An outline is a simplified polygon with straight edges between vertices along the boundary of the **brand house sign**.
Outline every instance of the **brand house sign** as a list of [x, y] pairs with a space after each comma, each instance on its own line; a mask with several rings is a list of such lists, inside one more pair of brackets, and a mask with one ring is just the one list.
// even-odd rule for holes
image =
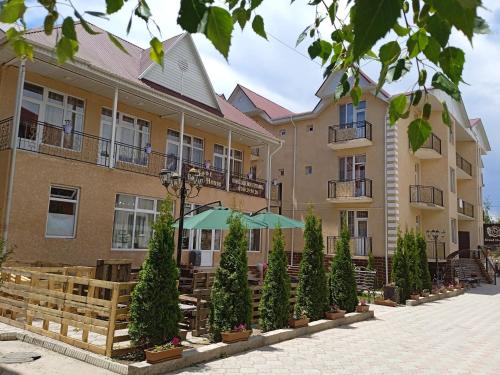
[[484, 244], [487, 245], [500, 245], [500, 224], [484, 224], [483, 226], [484, 232], [483, 230], [484, 236]]

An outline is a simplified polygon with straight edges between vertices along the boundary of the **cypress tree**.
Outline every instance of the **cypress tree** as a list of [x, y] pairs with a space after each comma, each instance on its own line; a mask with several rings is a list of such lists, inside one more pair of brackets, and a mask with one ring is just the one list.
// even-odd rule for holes
[[290, 278], [287, 272], [287, 256], [284, 250], [284, 239], [281, 228], [277, 227], [274, 232], [273, 239], [273, 247], [269, 255], [268, 267], [265, 276], [261, 299], [259, 307], [260, 317], [260, 326], [263, 331], [268, 331], [283, 328], [287, 326], [290, 313]]
[[322, 319], [328, 306], [328, 294], [326, 276], [324, 265], [322, 227], [321, 220], [315, 216], [310, 212], [306, 217], [304, 235], [305, 243], [299, 270], [299, 279], [297, 291], [297, 300], [295, 306], [295, 315], [300, 316], [303, 312], [312, 320]]
[[221, 341], [221, 332], [232, 330], [237, 325], [244, 324], [250, 329], [252, 313], [251, 294], [248, 284], [247, 239], [247, 231], [242, 222], [239, 214], [235, 214], [229, 220], [229, 231], [224, 241], [224, 247], [221, 257], [220, 264], [216, 272], [213, 287], [211, 293], [211, 307], [209, 319], [210, 331], [214, 341]]
[[426, 242], [422, 234], [418, 233], [416, 237], [416, 245], [419, 256], [419, 261], [421, 272], [422, 285], [422, 289], [425, 289], [429, 291], [432, 289], [432, 280], [430, 272], [429, 267], [427, 256]]
[[329, 279], [329, 296], [330, 304], [335, 305], [341, 309], [350, 312], [355, 311], [358, 302], [356, 282], [355, 278], [354, 265], [352, 261], [350, 249], [350, 235], [345, 225], [341, 232], [341, 237], [336, 246], [336, 253], [332, 261]]
[[373, 271], [374, 269], [375, 271], [374, 261], [374, 257], [371, 248], [368, 254], [367, 266], [367, 270]]
[[412, 230], [411, 232], [406, 232], [404, 238], [405, 246], [405, 250], [407, 255], [409, 275], [408, 274], [409, 282], [409, 291], [410, 293], [422, 291], [422, 279], [421, 274], [420, 255], [417, 246], [415, 234]]
[[149, 251], [139, 274], [139, 280], [131, 295], [129, 334], [133, 343], [140, 346], [148, 347], [165, 343], [179, 334], [179, 323], [182, 317], [179, 305], [179, 295], [177, 285], [179, 273], [174, 257], [174, 239], [173, 218], [171, 214], [171, 203], [167, 198], [161, 206], [160, 214], [153, 225], [154, 232], [149, 244]]
[[407, 255], [406, 257], [404, 246], [404, 240], [399, 231], [398, 230], [397, 246], [392, 261], [392, 272], [391, 276], [392, 280], [399, 289], [400, 302], [406, 301], [409, 297], [408, 270]]

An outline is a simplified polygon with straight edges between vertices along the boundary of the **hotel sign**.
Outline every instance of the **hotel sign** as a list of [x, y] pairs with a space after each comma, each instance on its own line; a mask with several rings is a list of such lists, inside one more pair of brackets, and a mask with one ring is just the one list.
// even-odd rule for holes
[[485, 245], [500, 245], [500, 224], [483, 224], [484, 242]]
[[238, 192], [258, 197], [265, 197], [265, 182], [253, 180], [238, 176], [233, 175], [231, 178], [230, 190], [234, 192]]

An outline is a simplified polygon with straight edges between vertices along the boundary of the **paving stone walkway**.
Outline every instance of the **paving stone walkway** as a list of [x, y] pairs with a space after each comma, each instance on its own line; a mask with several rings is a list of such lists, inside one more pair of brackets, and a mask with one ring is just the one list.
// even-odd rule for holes
[[464, 295], [415, 307], [388, 308], [376, 306], [376, 319], [322, 332], [306, 337], [299, 338], [227, 358], [196, 366], [176, 372], [177, 375], [185, 375], [197, 373], [214, 374], [399, 374], [500, 374], [500, 286], [484, 285], [480, 287], [472, 289]]

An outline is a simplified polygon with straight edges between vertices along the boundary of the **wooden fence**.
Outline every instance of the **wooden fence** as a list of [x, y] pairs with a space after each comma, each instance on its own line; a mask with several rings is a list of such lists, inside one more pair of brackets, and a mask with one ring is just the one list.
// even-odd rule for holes
[[112, 357], [127, 353], [132, 349], [127, 331], [130, 295], [136, 282], [113, 282], [94, 279], [95, 267], [49, 267], [43, 268], [29, 267], [23, 268], [5, 267], [1, 269], [0, 302], [0, 321], [103, 355]]
[[[260, 301], [262, 297], [262, 293], [263, 285], [256, 285], [250, 287], [252, 295], [252, 324], [258, 324], [260, 315], [259, 312], [259, 307]], [[298, 283], [291, 283], [290, 298], [290, 306], [291, 312], [296, 301], [296, 295]]]

